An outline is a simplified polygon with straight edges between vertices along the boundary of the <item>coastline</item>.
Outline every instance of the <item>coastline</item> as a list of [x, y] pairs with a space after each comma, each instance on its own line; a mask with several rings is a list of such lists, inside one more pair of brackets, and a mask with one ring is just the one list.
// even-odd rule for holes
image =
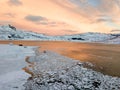
[[32, 74], [31, 78], [26, 82], [24, 86], [27, 88], [24, 90], [83, 90], [87, 89], [94, 90], [114, 90], [112, 89], [119, 90], [120, 88], [120, 78], [116, 77], [109, 76], [107, 75], [103, 75], [102, 73], [94, 71], [94, 70], [86, 68], [82, 65], [84, 64], [80, 62], [81, 61], [71, 59], [71, 58], [66, 57], [50, 51], [45, 51], [47, 52], [43, 52], [38, 55], [34, 56], [32, 56], [29, 58], [29, 62], [35, 62], [34, 68], [33, 69], [31, 68], [29, 69]]
[[[94, 71], [95, 70], [89, 69], [84, 67], [82, 62], [77, 60], [72, 59], [54, 52], [49, 51], [39, 52], [38, 47], [33, 47], [29, 48], [28, 46], [19, 46], [11, 44], [6, 46], [15, 47], [16, 47], [16, 50], [11, 48], [9, 52], [11, 51], [12, 53], [14, 50], [14, 53], [10, 54], [10, 56], [13, 60], [13, 56], [17, 61], [16, 57], [19, 57], [19, 60], [21, 60], [27, 61], [27, 66], [29, 67], [25, 67], [27, 68], [26, 74], [29, 75], [25, 77], [25, 73], [26, 72], [22, 73], [23, 71], [21, 69], [25, 66], [21, 65], [23, 66], [19, 68], [22, 71], [17, 71], [11, 73], [5, 74], [7, 75], [0, 76], [0, 80], [2, 81], [0, 85], [1, 85], [0, 88], [4, 89], [5, 90], [9, 90], [11, 87], [12, 89], [13, 90], [36, 90], [45, 90], [46, 88], [49, 90], [48, 88], [53, 88], [50, 90], [54, 90], [53, 89], [57, 90], [61, 90], [63, 89], [67, 90], [72, 89], [70, 90], [82, 89], [86, 89], [90, 88], [93, 90], [96, 88], [99, 89], [106, 90], [107, 87], [107, 90], [117, 89], [118, 90], [120, 89], [120, 78], [116, 77], [109, 76], [107, 75], [103, 75], [102, 73]], [[3, 55], [4, 57], [8, 55], [7, 59], [8, 61], [9, 53], [5, 53], [7, 54]], [[9, 78], [10, 74], [13, 78], [11, 80]], [[22, 83], [20, 84], [18, 80], [21, 80], [22, 78]], [[1, 47], [2, 49], [1, 48], [2, 52], [4, 48]], [[24, 59], [22, 57], [21, 59], [21, 55], [23, 57], [24, 55]], [[17, 79], [14, 78], [19, 76]], [[22, 49], [27, 49], [25, 50], [20, 50]], [[22, 54], [20, 53], [24, 52], [24, 54]], [[29, 53], [29, 58], [27, 57], [28, 55]], [[26, 79], [28, 81], [25, 83]], [[8, 79], [10, 80], [9, 81], [7, 80], [5, 79]], [[24, 80], [23, 79], [22, 77], [24, 77]], [[55, 89], [56, 87], [58, 89]], [[6, 82], [3, 81], [8, 81]], [[65, 82], [70, 82], [68, 83]], [[7, 50], [7, 48], [5, 49]], [[5, 51], [7, 52], [9, 51]], [[4, 53], [3, 51], [2, 53]], [[31, 53], [32, 51], [32, 55]], [[17, 52], [17, 56], [16, 54]], [[0, 55], [2, 55], [1, 53]], [[26, 56], [26, 60], [25, 59]], [[25, 68], [23, 69], [25, 70]], [[97, 87], [96, 85], [97, 83]], [[25, 88], [23, 87], [25, 86]], [[41, 87], [42, 85], [42, 89]], [[3, 45], [4, 47], [4, 44]], [[30, 50], [27, 50], [28, 49]], [[10, 61], [10, 58], [9, 59]], [[23, 85], [24, 83], [24, 86]], [[63, 86], [65, 87], [62, 87]], [[79, 87], [80, 86], [82, 87]]]

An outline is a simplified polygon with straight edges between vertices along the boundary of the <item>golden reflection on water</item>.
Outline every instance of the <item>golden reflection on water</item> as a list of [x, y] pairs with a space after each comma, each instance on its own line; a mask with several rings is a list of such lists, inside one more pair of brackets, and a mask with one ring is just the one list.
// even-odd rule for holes
[[9, 43], [11, 42], [15, 44], [20, 44], [32, 46], [40, 46], [40, 49], [41, 51], [46, 50], [51, 50], [61, 54], [78, 60], [91, 62], [92, 63], [96, 66], [94, 69], [103, 73], [106, 74], [114, 76], [119, 76], [120, 78], [120, 45], [111, 45], [113, 44], [109, 45], [105, 44], [89, 43], [83, 43], [69, 42], [65, 42], [49, 41], [0, 41], [0, 43], [5, 44], [5, 43]]

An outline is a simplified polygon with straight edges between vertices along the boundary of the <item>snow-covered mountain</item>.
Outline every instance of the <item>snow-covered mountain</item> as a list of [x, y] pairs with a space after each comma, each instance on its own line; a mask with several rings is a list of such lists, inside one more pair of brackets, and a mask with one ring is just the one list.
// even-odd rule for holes
[[0, 26], [0, 40], [48, 40], [63, 41], [70, 41], [85, 42], [106, 42], [110, 43], [114, 42], [115, 44], [117, 41], [117, 44], [120, 43], [120, 34], [113, 34], [97, 33], [91, 32], [79, 34], [70, 35], [56, 36], [48, 36], [46, 35], [33, 32], [20, 30], [15, 28], [14, 26], [10, 25], [2, 25], [4, 26]]

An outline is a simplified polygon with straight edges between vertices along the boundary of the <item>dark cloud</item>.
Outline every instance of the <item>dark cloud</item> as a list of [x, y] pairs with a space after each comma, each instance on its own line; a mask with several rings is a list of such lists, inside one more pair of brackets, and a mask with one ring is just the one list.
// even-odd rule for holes
[[67, 24], [63, 22], [58, 22], [60, 21], [57, 22], [49, 19], [45, 17], [33, 15], [28, 15], [24, 17], [25, 20], [30, 21], [37, 25], [44, 25], [52, 27], [58, 27], [62, 25], [62, 26], [65, 25], [63, 26], [67, 25]]
[[39, 21], [47, 21], [47, 19], [45, 17], [32, 15], [28, 15], [24, 18], [27, 20], [33, 22], [38, 22], [39, 25]]

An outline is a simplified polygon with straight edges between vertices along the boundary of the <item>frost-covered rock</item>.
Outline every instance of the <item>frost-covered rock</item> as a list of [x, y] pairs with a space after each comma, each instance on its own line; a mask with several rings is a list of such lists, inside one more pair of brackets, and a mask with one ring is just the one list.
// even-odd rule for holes
[[104, 75], [100, 73], [87, 68], [83, 67], [82, 63], [76, 60], [73, 60], [69, 58], [62, 56], [52, 52], [48, 52], [48, 51], [45, 53], [39, 53], [41, 54], [36, 56], [30, 57], [29, 62], [34, 62], [34, 66], [35, 65], [30, 71], [34, 74], [31, 75], [34, 75], [30, 78], [28, 80], [24, 85], [26, 89], [24, 90], [120, 90], [120, 78]]

